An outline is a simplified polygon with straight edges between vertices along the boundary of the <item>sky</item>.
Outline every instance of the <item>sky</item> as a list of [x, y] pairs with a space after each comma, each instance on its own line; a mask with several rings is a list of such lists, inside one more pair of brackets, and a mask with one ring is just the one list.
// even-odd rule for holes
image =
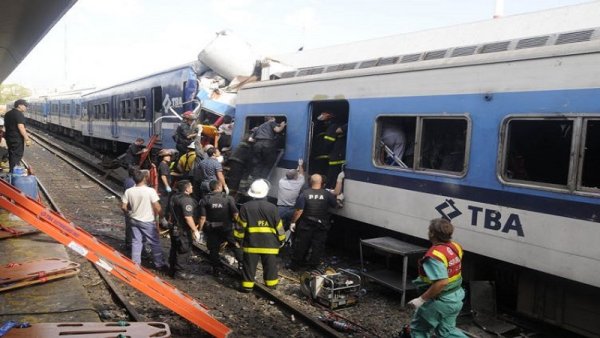
[[[4, 83], [16, 83], [38, 91], [96, 86], [100, 88], [196, 60], [199, 52], [216, 36], [216, 32], [228, 29], [249, 43], [259, 55], [272, 56], [293, 52], [300, 48], [309, 49], [476, 21], [491, 19], [495, 9], [495, 0], [176, 0], [79, 0], [52, 29], [8, 78]], [[504, 16], [589, 2], [592, 0], [504, 0]]]

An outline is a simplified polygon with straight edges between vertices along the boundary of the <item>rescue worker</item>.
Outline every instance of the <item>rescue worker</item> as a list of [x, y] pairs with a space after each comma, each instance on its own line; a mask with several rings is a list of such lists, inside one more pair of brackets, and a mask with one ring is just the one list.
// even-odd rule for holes
[[288, 170], [285, 176], [279, 180], [278, 185], [277, 204], [279, 215], [282, 220], [286, 232], [289, 229], [290, 221], [294, 213], [294, 208], [297, 198], [305, 184], [304, 170], [303, 165], [303, 159], [298, 159], [298, 168]]
[[211, 192], [204, 196], [199, 203], [199, 216], [200, 214], [199, 226], [200, 230], [205, 232], [206, 244], [209, 251], [209, 257], [212, 267], [213, 276], [217, 276], [221, 273], [222, 264], [220, 260], [219, 251], [223, 243], [229, 244], [233, 249], [234, 256], [241, 267], [242, 259], [242, 252], [239, 244], [233, 236], [233, 232], [232, 222], [238, 218], [239, 213], [234, 199], [223, 192], [223, 187], [222, 183], [216, 180], [212, 180], [209, 184]]
[[128, 148], [125, 154], [124, 161], [128, 169], [129, 167], [139, 165], [141, 154], [148, 151], [144, 146], [144, 138], [137, 138]]
[[174, 221], [170, 229], [171, 246], [169, 260], [170, 269], [169, 274], [174, 278], [183, 279], [187, 280], [192, 278], [192, 275], [182, 271], [192, 249], [193, 239], [198, 240], [200, 237], [199, 228], [194, 221], [196, 202], [191, 195], [193, 191], [193, 187], [190, 181], [186, 180], [182, 180], [177, 183], [178, 193], [172, 197], [169, 205]]
[[228, 159], [226, 164], [229, 168], [226, 177], [226, 183], [229, 188], [232, 195], [235, 195], [239, 187], [241, 180], [245, 178], [248, 174], [248, 168], [251, 162], [252, 156], [252, 148], [250, 144], [246, 142], [240, 142]]
[[228, 195], [229, 190], [226, 184], [222, 166], [220, 160], [220, 153], [215, 147], [211, 147], [206, 150], [206, 158], [200, 161], [196, 161], [196, 166], [191, 174], [192, 176], [194, 187], [200, 191], [196, 191], [197, 198], [200, 199], [206, 194], [210, 193], [209, 183], [213, 180], [218, 180], [222, 185], [224, 190]]
[[186, 149], [190, 142], [194, 141], [194, 140], [200, 133], [199, 127], [195, 125], [196, 118], [192, 111], [187, 111], [182, 114], [183, 120], [177, 128], [174, 136], [174, 140], [176, 143], [176, 148], [179, 152], [179, 154], [185, 154], [187, 149]]
[[342, 166], [345, 164], [346, 146], [347, 123], [338, 126], [335, 130], [335, 141], [331, 150], [329, 154], [329, 165], [327, 175], [327, 189], [333, 189], [335, 185], [335, 179], [342, 170]]
[[247, 194], [255, 199], [244, 204], [241, 208], [238, 220], [238, 226], [234, 231], [234, 236], [242, 242], [243, 261], [241, 292], [251, 292], [254, 286], [256, 268], [260, 258], [263, 268], [263, 277], [265, 285], [270, 288], [276, 288], [279, 282], [278, 276], [277, 257], [280, 248], [284, 243], [285, 235], [282, 223], [278, 215], [277, 207], [266, 200], [269, 189], [269, 183], [263, 179], [258, 179], [251, 184]]
[[436, 337], [467, 337], [461, 331], [456, 328], [456, 319], [462, 307], [465, 294], [462, 288], [461, 263], [463, 252], [461, 245], [451, 240], [454, 228], [447, 219], [434, 219], [430, 222], [428, 236], [433, 245], [419, 262], [419, 277], [414, 281], [419, 291], [426, 290], [419, 297], [411, 300], [408, 304], [416, 309], [410, 325], [412, 338], [430, 337], [430, 331], [434, 330]]
[[299, 269], [304, 263], [307, 254], [311, 248], [312, 252], [306, 263], [310, 268], [315, 268], [319, 266], [325, 251], [325, 245], [328, 232], [331, 226], [329, 209], [337, 206], [336, 196], [340, 194], [345, 173], [341, 172], [338, 176], [334, 192], [332, 193], [323, 188], [322, 180], [322, 176], [318, 174], [313, 174], [310, 178], [310, 188], [303, 191], [299, 196], [296, 202], [294, 215], [291, 220], [290, 229], [294, 234], [292, 261], [288, 268], [294, 270]]
[[[310, 169], [311, 173], [326, 174], [329, 166], [329, 154], [335, 141], [335, 136], [328, 137], [328, 130], [333, 135], [335, 130], [335, 124], [333, 127], [334, 116], [332, 112], [328, 111], [323, 111], [317, 118], [315, 124], [313, 142], [313, 156]], [[334, 130], [329, 130], [331, 126]]]
[[194, 162], [196, 158], [196, 147], [195, 142], [191, 142], [187, 147], [187, 152], [179, 158], [177, 165], [177, 171], [181, 179], [190, 179], [190, 172], [193, 166], [194, 166]]
[[[157, 169], [158, 183], [158, 189], [157, 189], [160, 199], [160, 203], [162, 210], [167, 210], [168, 203], [170, 194], [172, 193], [171, 182], [170, 164], [172, 157], [172, 151], [169, 149], [161, 149], [158, 154], [160, 161]], [[167, 216], [168, 212], [165, 212], [165, 215], [162, 216], [159, 223], [162, 228], [168, 228]]]
[[281, 133], [284, 129], [286, 125], [285, 120], [278, 124], [275, 121], [275, 117], [271, 116], [267, 116], [264, 123], [259, 126], [254, 132], [249, 140], [250, 142], [254, 142], [253, 148], [254, 156], [254, 164], [252, 174], [254, 178], [266, 178], [276, 159], [277, 153], [276, 134]]

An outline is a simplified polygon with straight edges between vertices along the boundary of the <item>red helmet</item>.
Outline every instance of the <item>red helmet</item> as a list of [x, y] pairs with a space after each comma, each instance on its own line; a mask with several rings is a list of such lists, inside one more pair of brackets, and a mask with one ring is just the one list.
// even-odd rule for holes
[[190, 119], [192, 120], [196, 119], [196, 118], [193, 113], [192, 111], [187, 111], [182, 114], [182, 118], [186, 119]]

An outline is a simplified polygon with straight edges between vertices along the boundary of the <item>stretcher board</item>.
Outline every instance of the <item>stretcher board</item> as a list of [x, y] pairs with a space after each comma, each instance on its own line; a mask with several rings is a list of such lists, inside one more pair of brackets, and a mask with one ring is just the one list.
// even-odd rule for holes
[[0, 285], [11, 284], [20, 281], [44, 278], [55, 274], [68, 272], [79, 269], [80, 264], [63, 259], [55, 258], [48, 258], [18, 263], [11, 263], [6, 265], [0, 266]]
[[134, 323], [126, 322], [103, 322], [97, 323], [94, 322], [90, 323], [42, 323], [32, 324], [27, 328], [13, 328], [3, 337], [10, 338], [22, 338], [41, 337], [48, 338], [59, 337], [82, 338], [135, 337], [155, 337], [166, 338], [171, 337], [170, 327], [165, 323], [157, 322], [138, 322]]
[[37, 233], [40, 231], [35, 228], [28, 226], [22, 225], [24, 226], [11, 226], [9, 227], [0, 225], [0, 239], [4, 239], [9, 238], [16, 237], [29, 234]]
[[18, 282], [4, 284], [0, 285], [0, 292], [11, 290], [28, 286], [38, 284], [44, 283], [55, 280], [70, 277], [78, 274], [80, 271], [78, 268], [73, 270], [64, 272], [57, 273], [40, 278], [34, 278], [26, 280], [16, 281]]
[[208, 311], [209, 308], [132, 261], [113, 248], [104, 243], [66, 219], [61, 215], [49, 209], [37, 201], [27, 196], [11, 185], [0, 180], [0, 207], [12, 213], [26, 222], [42, 231], [54, 239], [131, 286], [144, 293], [206, 331], [216, 337], [227, 337], [232, 330], [213, 317]]

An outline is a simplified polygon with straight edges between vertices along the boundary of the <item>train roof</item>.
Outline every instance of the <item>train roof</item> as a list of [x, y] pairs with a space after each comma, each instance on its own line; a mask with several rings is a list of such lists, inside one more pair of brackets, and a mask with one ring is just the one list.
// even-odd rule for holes
[[177, 66], [173, 67], [151, 74], [146, 75], [138, 78], [120, 83], [115, 84], [110, 86], [98, 89], [84, 94], [83, 96], [92, 95], [104, 91], [116, 88], [125, 85], [148, 79], [155, 77], [172, 72], [181, 70], [186, 68], [190, 68], [197, 72], [200, 70], [205, 68], [205, 66], [201, 65], [199, 61], [193, 61]]
[[405, 55], [427, 51], [445, 50], [453, 47], [477, 45], [485, 43], [514, 40], [520, 38], [542, 36], [558, 32], [575, 32], [598, 26], [600, 21], [600, 0], [594, 2], [523, 14], [446, 27], [408, 33], [338, 45], [310, 50], [306, 50], [276, 57], [277, 60], [297, 68], [305, 68], [320, 65], [340, 64], [399, 55]]

